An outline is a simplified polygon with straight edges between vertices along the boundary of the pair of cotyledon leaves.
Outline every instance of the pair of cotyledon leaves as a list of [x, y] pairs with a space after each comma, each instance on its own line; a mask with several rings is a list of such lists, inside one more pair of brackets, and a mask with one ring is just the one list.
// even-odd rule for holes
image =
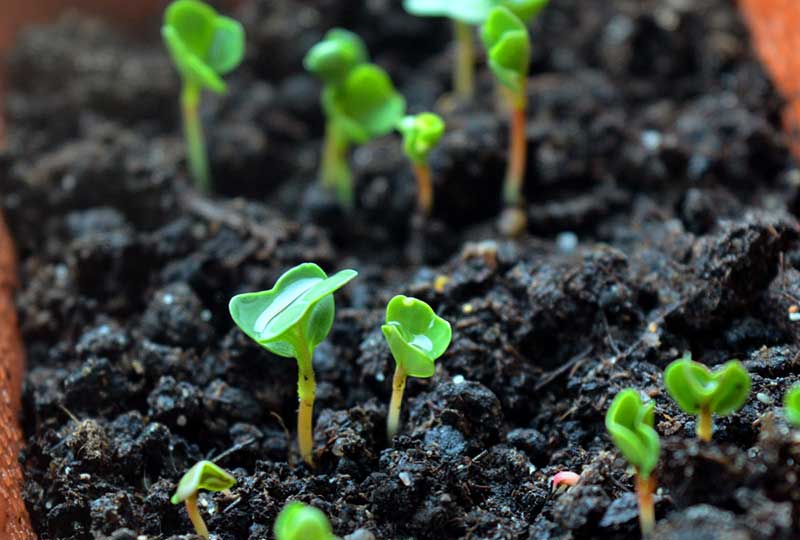
[[203, 460], [197, 463], [184, 474], [180, 481], [176, 491], [170, 500], [174, 504], [178, 504], [195, 495], [199, 490], [216, 491], [221, 491], [231, 488], [236, 482], [235, 478], [226, 471], [210, 461]]
[[414, 163], [422, 163], [426, 162], [430, 153], [438, 144], [445, 132], [445, 124], [441, 117], [435, 114], [426, 112], [417, 115], [404, 117], [397, 125], [397, 129], [402, 133], [404, 141], [404, 152]]
[[243, 27], [238, 21], [218, 14], [213, 8], [198, 0], [176, 0], [166, 9], [162, 34], [172, 58], [183, 78], [197, 85], [218, 93], [225, 93], [226, 85], [221, 77], [236, 68], [241, 62], [244, 56], [245, 42]]
[[637, 391], [630, 388], [622, 391], [616, 396], [608, 410], [605, 421], [606, 427], [612, 439], [628, 462], [636, 468], [639, 475], [647, 479], [657, 464], [660, 451], [660, 444], [658, 435], [653, 427], [654, 421], [654, 402], [643, 404]]
[[687, 356], [671, 363], [664, 372], [664, 382], [668, 392], [683, 410], [689, 414], [698, 414], [703, 411], [722, 416], [733, 413], [744, 404], [749, 394], [751, 385], [750, 376], [738, 360], [729, 361], [712, 371], [702, 363], [696, 362]]
[[310, 50], [303, 61], [306, 69], [320, 78], [325, 85], [322, 97], [323, 107], [330, 121], [353, 142], [361, 144], [373, 138], [385, 135], [392, 131], [405, 113], [406, 105], [405, 99], [397, 92], [387, 73], [377, 65], [369, 63], [366, 46], [356, 34], [340, 28], [336, 28], [329, 31], [323, 40]]
[[[312, 263], [304, 263], [288, 271], [279, 278], [272, 290], [236, 295], [230, 301], [229, 308], [233, 320], [250, 338], [278, 356], [297, 358], [298, 349], [306, 353], [311, 352], [328, 334], [332, 326], [335, 308], [332, 294], [357, 276], [355, 270], [343, 270], [329, 277], [320, 267]], [[421, 301], [403, 296], [395, 296], [387, 307], [386, 324], [381, 327], [394, 357], [410, 376], [430, 377], [434, 370], [434, 360], [442, 354], [449, 344], [451, 336], [450, 325], [435, 314], [429, 306]]]

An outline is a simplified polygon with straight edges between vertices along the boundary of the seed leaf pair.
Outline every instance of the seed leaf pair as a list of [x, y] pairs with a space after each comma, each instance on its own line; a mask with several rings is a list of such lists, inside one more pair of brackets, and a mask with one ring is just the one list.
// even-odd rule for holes
[[738, 360], [731, 360], [713, 371], [703, 364], [687, 358], [682, 358], [671, 363], [664, 372], [664, 382], [668, 392], [683, 410], [689, 414], [699, 414], [702, 409], [708, 409], [711, 413], [723, 416], [728, 415], [738, 410], [747, 399], [751, 384], [749, 375]]
[[327, 337], [333, 323], [335, 309], [332, 294], [357, 276], [355, 270], [343, 270], [330, 277], [316, 264], [304, 263], [283, 274], [271, 290], [236, 295], [230, 302], [230, 313], [235, 322], [250, 338], [277, 355], [296, 359], [299, 350], [312, 350]]
[[605, 421], [607, 430], [625, 458], [634, 466], [640, 476], [647, 479], [657, 464], [660, 451], [660, 444], [658, 435], [654, 428], [654, 401], [643, 405], [637, 391], [632, 389], [627, 389], [622, 391], [616, 396], [608, 410]]
[[313, 364], [314, 349], [326, 338], [332, 327], [335, 311], [333, 293], [357, 276], [355, 270], [343, 270], [330, 277], [316, 264], [304, 263], [284, 273], [271, 290], [235, 295], [229, 303], [230, 316], [243, 332], [263, 347], [279, 356], [296, 358], [298, 366], [298, 396], [300, 403], [298, 411], [298, 441], [300, 452], [306, 462], [313, 466], [312, 448], [313, 444], [312, 420], [316, 386]]
[[172, 58], [184, 78], [188, 79], [200, 86], [218, 93], [224, 93], [227, 87], [221, 77], [236, 68], [242, 61], [244, 54], [244, 30], [239, 22], [231, 18], [220, 15], [210, 6], [197, 0], [176, 0], [166, 10], [162, 34]]
[[442, 355], [449, 345], [452, 333], [449, 323], [437, 315], [427, 303], [414, 298], [398, 295], [389, 302], [386, 313], [386, 323], [381, 328], [396, 363], [410, 376], [422, 378], [431, 377], [435, 371], [435, 359]]
[[381, 328], [396, 363], [396, 367], [393, 382], [393, 390], [387, 418], [387, 433], [390, 441], [398, 431], [403, 392], [408, 376], [423, 378], [431, 377], [435, 372], [435, 360], [445, 352], [451, 341], [452, 331], [449, 323], [437, 315], [427, 303], [414, 298], [398, 295], [388, 303], [386, 313], [386, 323]]
[[527, 76], [529, 70], [531, 53], [531, 45], [528, 31], [524, 24], [513, 12], [506, 8], [500, 7], [492, 10], [481, 30], [481, 37], [488, 54], [489, 66], [499, 82], [510, 90], [514, 95], [519, 96], [525, 92]]

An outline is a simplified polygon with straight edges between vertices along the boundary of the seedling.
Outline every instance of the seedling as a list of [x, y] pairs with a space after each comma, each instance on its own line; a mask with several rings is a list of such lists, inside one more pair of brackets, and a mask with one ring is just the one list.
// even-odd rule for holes
[[391, 299], [387, 306], [386, 323], [381, 328], [396, 363], [396, 367], [393, 382], [393, 389], [387, 421], [387, 434], [390, 441], [398, 431], [402, 399], [407, 377], [430, 378], [435, 372], [435, 360], [442, 355], [450, 344], [452, 332], [450, 325], [447, 321], [437, 316], [430, 306], [424, 302], [414, 298], [398, 295]]
[[653, 494], [655, 487], [655, 481], [651, 474], [657, 464], [660, 452], [659, 436], [654, 429], [654, 403], [642, 404], [637, 390], [627, 389], [622, 391], [616, 396], [607, 412], [605, 420], [606, 428], [612, 439], [623, 455], [634, 468], [636, 472], [636, 487], [640, 516], [640, 524], [643, 537], [649, 536], [654, 528], [655, 520]]
[[796, 384], [784, 395], [784, 414], [787, 420], [792, 424], [796, 426], [800, 426], [800, 384]]
[[334, 190], [341, 205], [347, 208], [353, 207], [352, 174], [347, 161], [351, 144], [363, 144], [370, 140], [390, 133], [405, 114], [405, 100], [395, 89], [387, 73], [375, 64], [368, 64], [366, 47], [358, 36], [346, 30], [334, 29], [327, 34], [324, 40], [313, 47], [305, 57], [304, 64], [307, 70], [323, 80], [322, 105], [327, 119], [325, 140], [321, 170], [321, 178], [324, 186]]
[[712, 437], [713, 427], [712, 415], [726, 416], [740, 409], [749, 395], [751, 384], [750, 376], [738, 360], [729, 361], [712, 372], [703, 364], [692, 360], [688, 354], [668, 365], [664, 373], [664, 381], [667, 391], [685, 413], [697, 416], [696, 431], [699, 440], [710, 441]]
[[213, 8], [198, 0], [176, 0], [167, 8], [161, 32], [171, 57], [182, 78], [181, 101], [189, 167], [196, 186], [203, 192], [211, 191], [211, 177], [202, 126], [199, 116], [199, 107], [202, 89], [207, 89], [219, 94], [226, 93], [226, 85], [221, 77], [236, 68], [242, 61], [244, 54], [244, 29], [238, 21], [218, 14]]
[[324, 39], [310, 49], [304, 60], [305, 69], [319, 78], [324, 83], [323, 96], [323, 106], [328, 117], [326, 126], [320, 175], [321, 182], [329, 191], [335, 191], [339, 187], [342, 197], [347, 199], [345, 203], [351, 202], [347, 193], [350, 189], [351, 175], [347, 159], [349, 144], [345, 133], [341, 132], [328, 108], [327, 100], [343, 86], [350, 73], [355, 67], [368, 61], [368, 53], [365, 45], [359, 36], [347, 30], [335, 28], [327, 33]]
[[475, 52], [472, 31], [470, 26], [479, 25], [485, 22], [493, 8], [499, 6], [504, 6], [508, 8], [524, 21], [532, 19], [547, 4], [548, 0], [404, 0], [404, 7], [407, 12], [417, 16], [442, 17], [450, 18], [454, 25], [454, 31], [457, 47], [457, 59], [454, 70], [453, 83], [457, 95], [462, 98], [469, 99], [474, 95], [474, 80]]
[[417, 199], [419, 211], [426, 216], [430, 215], [433, 203], [433, 189], [431, 177], [431, 172], [428, 160], [430, 152], [437, 146], [445, 131], [444, 121], [438, 115], [431, 113], [422, 113], [415, 116], [405, 116], [398, 125], [398, 129], [404, 136], [404, 150], [412, 165], [417, 182]]
[[209, 534], [207, 527], [199, 511], [197, 503], [197, 497], [200, 489], [215, 492], [229, 489], [237, 482], [233, 476], [212, 462], [208, 461], [199, 461], [184, 474], [179, 483], [175, 493], [171, 498], [171, 502], [176, 505], [184, 502], [190, 519], [198, 536], [208, 540]]
[[527, 155], [526, 132], [527, 76], [530, 64], [531, 46], [529, 34], [523, 22], [512, 11], [505, 7], [496, 7], [490, 13], [488, 18], [481, 29], [481, 36], [488, 55], [489, 65], [499, 83], [504, 89], [509, 108], [511, 112], [509, 157], [503, 191], [503, 199], [506, 206], [519, 207], [523, 201], [523, 186]]
[[314, 507], [306, 505], [300, 502], [295, 501], [289, 503], [280, 511], [274, 526], [274, 532], [276, 540], [335, 540], [331, 525], [325, 514], [320, 510]]
[[330, 277], [318, 266], [312, 263], [303, 263], [284, 273], [270, 290], [236, 295], [230, 300], [229, 309], [234, 322], [245, 334], [267, 350], [279, 356], [296, 359], [298, 364], [298, 395], [299, 399], [298, 422], [298, 442], [301, 455], [309, 465], [313, 466], [312, 449], [313, 443], [312, 426], [313, 406], [316, 388], [313, 366], [313, 354], [315, 349], [327, 336], [333, 324], [335, 309], [333, 293], [357, 276], [357, 272], [353, 270], [343, 270]]

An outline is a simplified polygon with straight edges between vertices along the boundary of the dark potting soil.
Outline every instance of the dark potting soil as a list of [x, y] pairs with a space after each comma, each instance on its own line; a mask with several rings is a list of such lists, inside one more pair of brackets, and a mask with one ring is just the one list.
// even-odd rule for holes
[[[338, 535], [356, 539], [639, 539], [632, 477], [605, 434], [603, 416], [616, 391], [631, 386], [653, 397], [663, 446], [657, 498], [658, 539], [790, 539], [800, 537], [800, 443], [778, 410], [784, 391], [800, 378], [800, 326], [788, 319], [788, 308], [800, 302], [799, 172], [789, 157], [779, 121], [780, 102], [755, 58], [733, 3], [725, 0], [554, 0], [533, 27], [534, 57], [530, 87], [528, 194], [529, 235], [517, 241], [499, 240], [493, 230], [504, 164], [506, 119], [495, 108], [491, 75], [481, 66], [476, 104], [438, 101], [449, 87], [448, 24], [405, 15], [397, 1], [253, 0], [237, 14], [248, 28], [248, 60], [231, 77], [228, 97], [205, 96], [204, 117], [219, 196], [207, 200], [187, 188], [177, 106], [178, 80], [153, 29], [149, 40], [134, 39], [77, 15], [25, 34], [10, 62], [9, 147], [0, 157], [2, 202], [19, 246], [23, 284], [17, 300], [29, 364], [24, 396], [26, 501], [40, 540], [189, 538], [191, 527], [183, 509], [168, 502], [178, 479], [198, 458], [214, 458], [238, 478], [230, 493], [201, 496], [209, 527], [219, 540], [270, 539], [273, 521], [287, 499], [299, 499], [323, 509]], [[413, 226], [414, 183], [395, 136], [356, 149], [357, 210], [349, 215], [335, 209], [314, 182], [322, 126], [316, 82], [301, 71], [302, 54], [335, 24], [363, 34], [377, 62], [387, 68], [415, 111], [434, 108], [447, 116], [448, 134], [431, 159], [436, 180], [436, 208], [432, 222]], [[316, 471], [298, 462], [294, 445], [296, 365], [268, 354], [233, 327], [225, 305], [234, 293], [269, 288], [284, 270], [307, 259], [329, 269], [356, 268], [360, 277], [336, 296], [338, 312], [332, 333], [317, 350]], [[379, 328], [388, 299], [399, 292], [423, 298], [454, 325], [453, 343], [430, 380], [411, 380], [406, 391], [403, 433], [390, 442], [383, 433], [393, 365]], [[663, 391], [661, 370], [685, 350], [712, 366], [739, 357], [753, 375], [753, 394], [740, 413], [717, 421], [713, 444], [694, 441], [694, 420], [681, 412]], [[549, 495], [549, 478], [563, 469], [582, 473], [581, 484], [563, 494]]]

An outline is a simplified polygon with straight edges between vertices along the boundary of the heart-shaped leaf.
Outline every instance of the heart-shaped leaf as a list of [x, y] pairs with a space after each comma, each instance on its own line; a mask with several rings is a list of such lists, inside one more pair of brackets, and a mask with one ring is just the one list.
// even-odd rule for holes
[[643, 478], [647, 478], [657, 464], [660, 452], [660, 444], [657, 432], [653, 429], [654, 419], [654, 403], [642, 404], [638, 392], [632, 389], [627, 389], [622, 391], [616, 396], [608, 410], [605, 420], [607, 430], [624, 457], [636, 468], [639, 475]]
[[367, 49], [361, 38], [352, 32], [337, 27], [328, 32], [323, 40], [311, 48], [304, 59], [304, 65], [306, 70], [320, 78], [324, 83], [337, 85], [343, 83], [351, 71], [357, 66], [367, 62], [368, 58]]
[[722, 416], [730, 414], [741, 408], [749, 395], [751, 384], [750, 376], [738, 360], [732, 360], [712, 371], [703, 364], [694, 361], [689, 357], [684, 357], [669, 364], [664, 373], [664, 382], [668, 392], [685, 413], [696, 415], [702, 410]]
[[398, 295], [389, 302], [386, 313], [386, 323], [381, 327], [395, 361], [411, 376], [423, 378], [431, 377], [435, 371], [435, 360], [442, 355], [450, 344], [452, 333], [449, 323], [437, 315], [427, 303], [414, 298]]
[[417, 115], [404, 117], [398, 125], [398, 129], [404, 136], [404, 151], [412, 162], [422, 163], [426, 162], [430, 153], [438, 144], [445, 132], [445, 124], [441, 117], [432, 113], [422, 113]]
[[405, 114], [405, 100], [396, 90], [391, 80], [384, 70], [373, 64], [361, 64], [352, 70], [341, 87], [327, 89], [323, 99], [326, 111], [332, 118], [336, 125], [351, 141], [362, 144], [371, 139], [386, 135], [392, 131]]
[[530, 63], [531, 48], [529, 34], [523, 22], [506, 7], [495, 7], [481, 29], [481, 37], [488, 54], [489, 65], [499, 82], [518, 95], [524, 91]]
[[229, 307], [232, 318], [239, 328], [252, 339], [275, 354], [286, 357], [297, 358], [297, 350], [302, 347], [311, 352], [328, 334], [332, 326], [334, 315], [333, 293], [357, 276], [357, 272], [353, 270], [343, 270], [330, 277], [316, 264], [304, 263], [293, 268], [282, 275], [271, 290], [236, 295], [230, 300]]
[[244, 29], [238, 21], [218, 14], [213, 8], [198, 0], [176, 0], [166, 9], [162, 34], [173, 61], [183, 76], [194, 83], [218, 93], [223, 93], [227, 88], [220, 76], [229, 72], [240, 64], [244, 55]]
[[214, 492], [221, 491], [231, 488], [236, 482], [235, 478], [229, 473], [212, 462], [203, 460], [197, 463], [184, 474], [179, 483], [175, 493], [170, 500], [174, 504], [179, 504], [195, 494], [201, 489]]
[[282, 509], [277, 518], [274, 527], [275, 540], [335, 540], [330, 522], [322, 511], [314, 507], [306, 505], [300, 502], [295, 501], [289, 503]]

